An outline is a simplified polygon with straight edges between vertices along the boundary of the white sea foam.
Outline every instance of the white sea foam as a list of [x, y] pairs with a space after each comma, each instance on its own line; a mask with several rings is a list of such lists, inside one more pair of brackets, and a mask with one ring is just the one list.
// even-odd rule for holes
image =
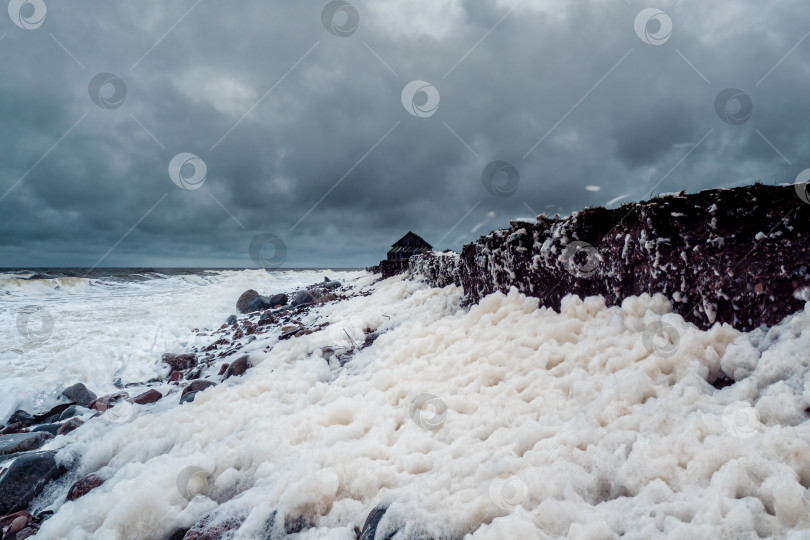
[[[40, 499], [55, 497], [55, 515], [44, 523], [39, 538], [164, 538], [176, 527], [189, 527], [208, 511], [247, 518], [235, 538], [266, 538], [264, 528], [271, 513], [311, 519], [311, 527], [293, 538], [350, 540], [374, 505], [389, 505], [378, 530], [378, 539], [399, 528], [397, 538], [539, 539], [554, 538], [711, 538], [803, 536], [809, 532], [810, 429], [804, 409], [810, 402], [810, 313], [805, 309], [771, 330], [742, 334], [725, 325], [702, 332], [673, 314], [664, 297], [628, 298], [621, 307], [606, 308], [602, 299], [566, 297], [559, 314], [516, 292], [491, 295], [467, 310], [460, 308], [460, 288], [431, 289], [421, 283], [394, 278], [372, 285], [369, 277], [358, 282], [375, 293], [324, 307], [305, 319], [331, 322], [323, 331], [278, 343], [270, 334], [252, 344], [254, 368], [198, 395], [194, 403], [176, 406], [177, 394], [143, 408], [122, 423], [90, 422], [69, 435], [56, 438], [47, 447], [65, 447], [59, 457], [77, 459], [74, 473]], [[358, 342], [367, 328], [385, 333], [341, 368], [322, 359], [319, 347], [347, 343], [346, 331]], [[645, 347], [645, 328], [663, 323], [679, 330], [678, 347], [658, 356]], [[108, 479], [105, 484], [75, 502], [63, 502], [68, 482], [93, 471]], [[203, 318], [218, 321], [230, 311], [223, 294], [221, 309], [183, 316], [185, 328]], [[739, 381], [719, 391], [709, 384], [722, 370]], [[179, 487], [191, 467], [196, 469], [193, 493]], [[420, 404], [439, 399], [444, 406], [412, 410], [416, 398]], [[178, 293], [180, 298], [209, 296], [199, 291]], [[177, 302], [154, 305], [152, 316]]]

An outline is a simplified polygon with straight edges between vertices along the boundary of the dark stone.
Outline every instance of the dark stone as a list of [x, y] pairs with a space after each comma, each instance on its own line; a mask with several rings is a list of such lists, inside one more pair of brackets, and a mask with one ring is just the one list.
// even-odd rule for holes
[[77, 383], [63, 390], [62, 395], [72, 402], [87, 408], [97, 397], [97, 395], [91, 391], [82, 383]]
[[33, 416], [27, 412], [23, 410], [16, 410], [11, 416], [7, 422], [9, 424], [19, 423], [25, 426], [29, 426], [34, 424], [35, 420]]
[[2, 537], [5, 540], [17, 540], [17, 533], [32, 525], [36, 521], [33, 515], [24, 510], [0, 517], [0, 534], [5, 530], [6, 535]]
[[37, 432], [10, 434], [0, 436], [0, 455], [4, 455], [35, 450], [41, 447], [49, 440], [54, 437], [51, 433], [41, 431]]
[[235, 315], [230, 315], [226, 321], [226, 324], [229, 325], [233, 325], [237, 323], [237, 316]]
[[10, 434], [15, 433], [23, 433], [29, 430], [23, 424], [19, 422], [15, 422], [4, 427], [0, 431], [0, 435]]
[[180, 404], [193, 402], [198, 392], [189, 392], [182, 395], [180, 400], [179, 402]]
[[79, 418], [72, 418], [61, 425], [57, 433], [59, 435], [63, 435], [68, 433], [76, 429], [85, 423]]
[[32, 500], [40, 493], [47, 483], [60, 477], [66, 471], [57, 465], [55, 458], [56, 451], [49, 451], [24, 454], [13, 461], [9, 468], [0, 479], [0, 516], [26, 509]]
[[238, 312], [243, 314], [248, 313], [252, 311], [251, 306], [252, 308], [251, 301], [260, 295], [258, 292], [252, 289], [243, 292], [238, 299], [236, 304], [236, 308]]
[[59, 417], [59, 420], [66, 420], [73, 417], [82, 415], [91, 409], [83, 407], [76, 405], [71, 405], [62, 412]]
[[69, 403], [64, 403], [56, 406], [44, 413], [34, 415], [35, 423], [40, 423], [44, 422], [53, 423], [58, 421], [63, 411], [75, 405]]
[[183, 378], [183, 373], [180, 371], [172, 371], [172, 372], [169, 377], [169, 381], [172, 382], [177, 382], [182, 380]]
[[333, 290], [341, 287], [343, 285], [339, 282], [335, 281], [330, 281], [332, 282], [325, 283], [322, 285], [325, 289], [329, 290]]
[[220, 513], [215, 510], [203, 516], [183, 537], [184, 540], [222, 540], [233, 537], [232, 532], [238, 530], [244, 521], [245, 516]]
[[[376, 506], [369, 514], [366, 519], [360, 534], [359, 540], [375, 540], [376, 532], [380, 521], [387, 510], [387, 507], [381, 506]], [[390, 538], [393, 534], [387, 537]]]
[[229, 364], [227, 363], [223, 363], [220, 368], [218, 375], [223, 375], [227, 370], [229, 366]]
[[319, 295], [308, 290], [303, 290], [296, 293], [291, 302], [291, 306], [295, 307], [312, 304], [316, 303]]
[[76, 481], [70, 488], [66, 497], [68, 501], [73, 501], [85, 495], [94, 489], [102, 485], [104, 481], [102, 478], [95, 474], [91, 474]]
[[91, 408], [102, 413], [111, 408], [121, 401], [129, 399], [129, 394], [123, 391], [106, 395], [96, 399], [91, 405]]
[[162, 357], [162, 362], [167, 364], [171, 367], [172, 371], [181, 371], [195, 367], [197, 364], [197, 358], [195, 354], [191, 353], [181, 354], [165, 353]]
[[285, 306], [288, 302], [288, 296], [285, 294], [277, 294], [272, 296], [267, 300], [267, 304], [269, 304], [269, 308], [265, 309], [273, 308], [277, 306]]
[[409, 267], [408, 263], [408, 259], [403, 259], [401, 260], [387, 260], [381, 261], [379, 266], [383, 279], [389, 278], [399, 274], [407, 273]]
[[[660, 293], [673, 300], [673, 310], [703, 330], [717, 323], [726, 323], [743, 332], [763, 326], [772, 326], [804, 307], [803, 292], [810, 289], [810, 207], [798, 197], [794, 186], [755, 185], [736, 188], [707, 190], [696, 194], [679, 194], [624, 205], [617, 209], [588, 208], [565, 218], [540, 216], [533, 222], [513, 221], [510, 228], [499, 230], [464, 246], [453, 275], [442, 274], [444, 281], [461, 281], [468, 303], [473, 303], [494, 292], [507, 293], [512, 286], [524, 294], [538, 298], [540, 306], [558, 309], [564, 295], [602, 296], [608, 306], [619, 305], [626, 297]], [[412, 275], [418, 265], [413, 260]]]
[[377, 332], [371, 332], [367, 334], [366, 333], [365, 339], [362, 345], [362, 348], [368, 347], [368, 346], [372, 345], [381, 334]]
[[324, 279], [324, 283], [327, 283], [331, 281], [328, 277], [325, 276]]
[[266, 311], [260, 316], [257, 324], [260, 325], [264, 325], [273, 323], [275, 320], [272, 315], [271, 313]]
[[160, 392], [154, 389], [151, 389], [133, 398], [136, 404], [144, 405], [154, 403], [161, 399], [163, 396]]
[[216, 386], [216, 383], [212, 381], [199, 379], [194, 381], [190, 384], [182, 391], [181, 396], [186, 394], [192, 392], [196, 393], [204, 390], [212, 386]]
[[240, 376], [244, 374], [251, 366], [249, 361], [249, 357], [245, 355], [232, 362], [227, 369], [224, 376], [224, 379], [228, 379], [232, 376]]
[[253, 312], [272, 308], [278, 305], [285, 305], [289, 298], [284, 294], [277, 294], [270, 297], [261, 296], [257, 291], [251, 289], [242, 294], [237, 301], [236, 307], [238, 312], [245, 314]]
[[54, 436], [56, 436], [59, 429], [62, 425], [61, 423], [49, 423], [47, 424], [42, 424], [37, 426], [32, 429], [31, 433], [40, 432], [44, 432], [49, 433]]
[[737, 381], [731, 380], [728, 376], [721, 372], [719, 376], [715, 380], [710, 382], [715, 389], [720, 390], [726, 387], [733, 385]]

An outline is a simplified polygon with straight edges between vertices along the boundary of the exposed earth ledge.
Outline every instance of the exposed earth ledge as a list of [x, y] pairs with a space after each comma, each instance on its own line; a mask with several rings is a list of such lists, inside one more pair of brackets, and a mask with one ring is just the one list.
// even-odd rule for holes
[[496, 291], [507, 292], [511, 287], [540, 300], [540, 305], [558, 310], [564, 295], [603, 296], [607, 305], [620, 304], [625, 298], [646, 293], [661, 293], [671, 299], [674, 311], [704, 330], [719, 321], [746, 332], [763, 325], [772, 326], [803, 307], [810, 298], [810, 206], [798, 196], [796, 186], [771, 186], [759, 184], [740, 188], [707, 190], [696, 194], [667, 194], [647, 201], [622, 205], [618, 209], [589, 208], [564, 218], [540, 216], [534, 221], [511, 221], [511, 227], [495, 231], [463, 247], [461, 255], [450, 253], [430, 253], [410, 258], [409, 271], [434, 286], [463, 285], [468, 302], [475, 302]]

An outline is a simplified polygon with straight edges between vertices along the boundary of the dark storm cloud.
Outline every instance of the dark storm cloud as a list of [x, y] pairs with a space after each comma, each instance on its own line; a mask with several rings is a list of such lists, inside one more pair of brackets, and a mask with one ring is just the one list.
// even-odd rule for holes
[[[338, 12], [336, 25], [348, 25], [348, 37], [333, 36], [321, 23], [326, 1], [252, 1], [229, 3], [202, 1], [47, 3], [47, 17], [37, 29], [20, 29], [9, 17], [0, 21], [0, 154], [0, 214], [2, 265], [93, 265], [114, 246], [101, 265], [252, 265], [247, 246], [260, 231], [278, 235], [288, 244], [287, 266], [362, 266], [376, 262], [401, 234], [412, 229], [440, 248], [453, 248], [532, 212], [565, 213], [618, 198], [635, 201], [656, 193], [765, 181], [793, 182], [810, 148], [805, 93], [810, 78], [808, 14], [799, 0], [766, 7], [755, 1], [702, 3], [690, 0], [654, 3], [672, 22], [673, 33], [655, 46], [661, 22], [653, 19], [639, 38], [633, 20], [648, 5], [604, 0], [496, 2], [445, 0], [352, 2], [360, 18], [356, 30]], [[512, 197], [496, 197], [483, 186], [480, 173], [493, 159], [508, 162], [520, 171], [520, 183]], [[201, 157], [208, 173], [201, 189], [182, 190], [167, 173], [172, 158], [183, 151]], [[433, 84], [441, 100], [435, 114], [411, 115], [400, 102], [403, 88], [414, 79]], [[715, 96], [731, 86], [750, 96], [754, 109], [742, 125], [724, 123], [715, 111]], [[94, 76], [104, 72], [119, 76], [126, 88], [107, 84], [93, 102], [87, 90]], [[429, 107], [418, 94], [415, 107]]]

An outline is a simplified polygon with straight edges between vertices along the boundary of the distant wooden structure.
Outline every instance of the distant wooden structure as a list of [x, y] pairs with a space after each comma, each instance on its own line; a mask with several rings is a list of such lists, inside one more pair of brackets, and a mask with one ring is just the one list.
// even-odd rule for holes
[[419, 236], [410, 231], [406, 235], [393, 244], [391, 249], [387, 252], [387, 260], [392, 261], [406, 260], [415, 255], [432, 251], [432, 246]]

